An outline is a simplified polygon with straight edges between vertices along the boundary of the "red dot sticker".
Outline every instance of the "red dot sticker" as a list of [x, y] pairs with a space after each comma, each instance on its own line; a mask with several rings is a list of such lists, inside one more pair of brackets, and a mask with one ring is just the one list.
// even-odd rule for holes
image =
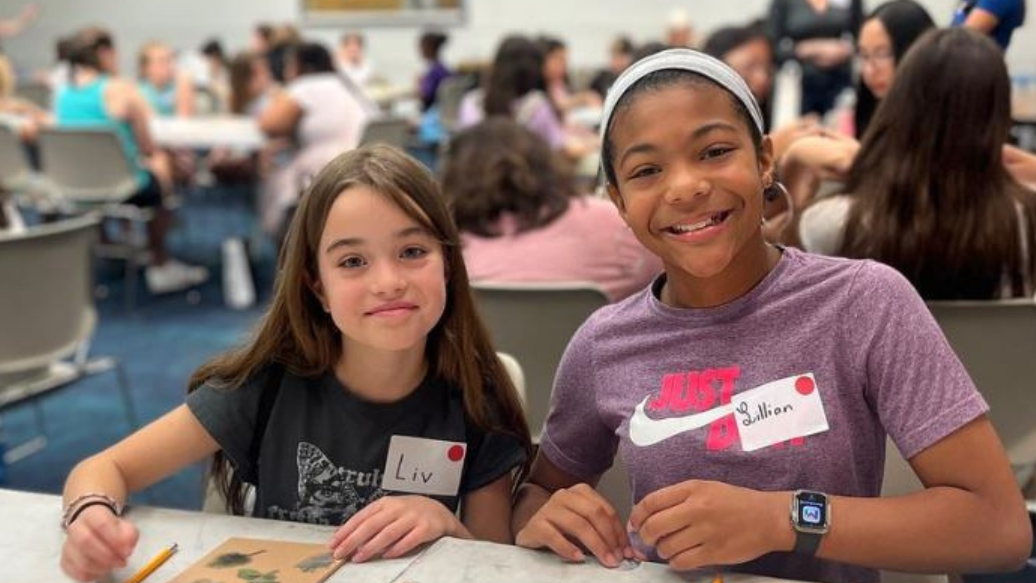
[[454, 445], [448, 450], [447, 455], [450, 461], [456, 462], [461, 460], [464, 455], [464, 448], [459, 445]]
[[795, 382], [795, 387], [798, 392], [802, 395], [808, 395], [812, 393], [815, 388], [815, 383], [811, 378], [807, 377], [799, 377]]

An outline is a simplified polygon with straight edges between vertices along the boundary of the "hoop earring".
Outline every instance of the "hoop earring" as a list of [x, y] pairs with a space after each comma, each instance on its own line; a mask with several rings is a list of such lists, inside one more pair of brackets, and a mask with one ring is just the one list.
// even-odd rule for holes
[[786, 216], [780, 229], [781, 232], [795, 221], [795, 211], [794, 200], [785, 186], [779, 180], [775, 180], [765, 188], [763, 193], [764, 213], [761, 224], [766, 226], [767, 222], [765, 215], [765, 205], [774, 201], [780, 197], [784, 198], [787, 210], [785, 213]]

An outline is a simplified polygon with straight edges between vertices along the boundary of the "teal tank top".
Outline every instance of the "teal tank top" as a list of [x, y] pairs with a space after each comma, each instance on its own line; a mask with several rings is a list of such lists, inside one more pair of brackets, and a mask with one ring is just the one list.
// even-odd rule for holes
[[171, 117], [175, 115], [175, 106], [176, 96], [175, 85], [171, 84], [163, 88], [159, 88], [147, 81], [142, 81], [139, 85], [144, 96], [151, 106], [160, 117]]
[[92, 82], [83, 86], [68, 84], [60, 90], [55, 101], [55, 115], [58, 127], [101, 128], [111, 128], [115, 130], [122, 144], [124, 150], [132, 166], [136, 169], [138, 183], [143, 189], [151, 179], [149, 174], [140, 163], [140, 150], [129, 122], [110, 117], [104, 105], [104, 95], [109, 79], [107, 75], [102, 75]]

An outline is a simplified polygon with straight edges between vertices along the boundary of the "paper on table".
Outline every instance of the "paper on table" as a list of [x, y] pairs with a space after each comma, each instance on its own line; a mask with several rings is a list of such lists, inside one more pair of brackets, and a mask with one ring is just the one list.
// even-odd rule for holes
[[194, 583], [200, 581], [248, 581], [252, 583], [322, 583], [344, 563], [333, 559], [327, 545], [316, 543], [300, 543], [274, 540], [243, 538], [230, 538], [177, 576], [169, 583]]

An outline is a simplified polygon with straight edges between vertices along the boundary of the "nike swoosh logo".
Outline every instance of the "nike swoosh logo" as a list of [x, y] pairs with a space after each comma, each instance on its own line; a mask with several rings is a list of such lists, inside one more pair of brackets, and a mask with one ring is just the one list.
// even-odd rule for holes
[[707, 411], [681, 417], [662, 419], [651, 419], [645, 412], [645, 405], [651, 397], [650, 395], [637, 405], [629, 423], [629, 438], [635, 445], [643, 447], [655, 444], [682, 433], [705, 426], [721, 418], [734, 412], [733, 404], [721, 405]]

